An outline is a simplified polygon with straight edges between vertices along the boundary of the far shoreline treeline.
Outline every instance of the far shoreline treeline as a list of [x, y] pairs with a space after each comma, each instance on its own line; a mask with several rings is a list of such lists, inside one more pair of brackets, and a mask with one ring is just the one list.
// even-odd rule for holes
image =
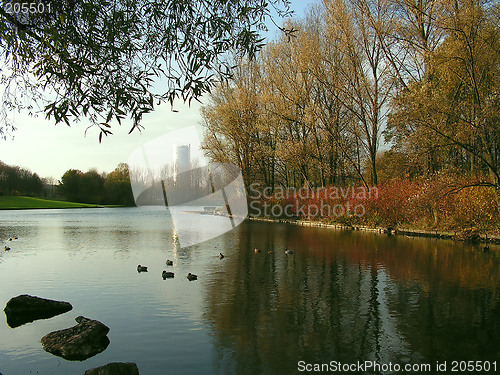
[[[130, 183], [128, 167], [126, 163], [121, 163], [110, 173], [100, 173], [95, 169], [91, 169], [86, 172], [75, 169], [70, 169], [65, 172], [58, 183], [52, 178], [41, 178], [35, 173], [21, 167], [8, 165], [0, 161], [0, 196], [23, 196], [35, 198], [54, 199], [58, 201], [74, 202], [94, 206], [106, 205], [135, 206], [134, 199]], [[60, 206], [56, 204], [56, 209]], [[49, 206], [52, 204], [46, 202]]]

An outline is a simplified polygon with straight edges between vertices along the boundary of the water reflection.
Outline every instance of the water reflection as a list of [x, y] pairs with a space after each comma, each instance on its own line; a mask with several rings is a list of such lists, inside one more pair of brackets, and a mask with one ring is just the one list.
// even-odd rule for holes
[[[235, 230], [206, 242], [181, 249], [165, 209], [144, 207], [135, 209], [102, 209], [20, 212], [0, 212], [0, 238], [19, 235], [19, 239], [11, 243], [12, 251], [0, 253], [0, 300], [2, 307], [13, 296], [26, 293], [52, 299], [70, 301], [75, 308], [71, 313], [10, 329], [5, 322], [0, 325], [0, 372], [7, 374], [25, 373], [82, 374], [89, 368], [115, 361], [137, 362], [141, 374], [286, 374], [297, 373], [297, 361], [312, 363], [334, 361], [349, 362], [375, 360], [381, 363], [430, 363], [447, 359], [494, 360], [499, 358], [500, 342], [499, 314], [500, 252], [494, 248], [488, 253], [453, 242], [395, 237], [255, 222], [244, 223]], [[104, 352], [81, 363], [62, 360], [43, 351], [39, 339], [49, 332], [73, 325], [77, 314], [97, 319], [110, 326], [110, 345]], [[162, 280], [163, 269], [175, 272], [175, 279]], [[189, 271], [200, 276], [194, 283], [185, 279]], [[149, 272], [137, 274], [137, 264], [147, 265]], [[174, 266], [166, 268], [165, 259], [174, 259]], [[295, 255], [284, 255], [285, 248], [293, 250]], [[224, 259], [217, 258], [220, 251], [225, 255]], [[255, 255], [254, 248], [263, 250]]]
[[[500, 355], [499, 296], [500, 277], [498, 253], [487, 254], [450, 242], [384, 236], [251, 222], [238, 231], [239, 249], [235, 249], [234, 239], [227, 236], [226, 248], [234, 248], [227, 258], [223, 273], [217, 274], [206, 289], [206, 318], [212, 323], [218, 370], [222, 373], [251, 374], [296, 373], [298, 360], [310, 363], [337, 361], [345, 363], [372, 360], [382, 363], [434, 363], [438, 360], [496, 360]], [[254, 254], [254, 247], [274, 249], [270, 255], [266, 251]], [[294, 249], [295, 256], [287, 256], [283, 253], [286, 248]]]

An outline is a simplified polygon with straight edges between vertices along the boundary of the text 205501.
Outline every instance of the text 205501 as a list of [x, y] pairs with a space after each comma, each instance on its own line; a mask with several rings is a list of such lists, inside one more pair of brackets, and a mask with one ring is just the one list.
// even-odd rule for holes
[[43, 2], [15, 2], [11, 1], [9, 2], [3, 2], [3, 5], [5, 12], [12, 15], [22, 13], [27, 14], [31, 14], [50, 13], [52, 10], [52, 4]]

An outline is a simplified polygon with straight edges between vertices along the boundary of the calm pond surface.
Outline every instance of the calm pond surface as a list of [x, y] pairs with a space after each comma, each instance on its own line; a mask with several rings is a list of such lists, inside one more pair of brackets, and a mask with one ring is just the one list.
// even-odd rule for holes
[[[257, 222], [245, 222], [234, 230], [209, 241], [183, 249], [178, 246], [170, 217], [164, 208], [0, 211], [0, 304], [3, 308], [10, 298], [22, 294], [67, 301], [73, 305], [72, 311], [47, 320], [39, 320], [13, 329], [0, 321], [0, 372], [4, 375], [40, 374], [81, 375], [88, 369], [116, 361], [137, 363], [141, 375], [222, 374], [300, 374], [298, 362], [305, 364], [340, 362], [346, 364], [369, 361], [385, 364], [422, 364], [448, 361], [449, 372], [452, 360], [500, 362], [500, 251], [494, 247], [488, 254], [475, 247], [443, 240], [419, 239]], [[43, 351], [40, 339], [49, 332], [73, 326], [78, 315], [100, 320], [109, 327], [110, 344], [105, 351], [85, 361], [67, 361]], [[165, 269], [175, 272], [175, 278], [163, 280], [160, 273]], [[140, 274], [135, 270], [138, 264], [149, 266], [149, 272]], [[197, 274], [199, 279], [190, 283], [186, 277], [188, 271]], [[193, 220], [193, 233], [207, 225]], [[221, 218], [206, 217], [214, 227]], [[174, 261], [174, 267], [165, 267], [166, 258]], [[284, 255], [284, 249], [293, 249], [294, 255]], [[20, 236], [16, 241], [6, 241], [11, 236]], [[2, 251], [5, 244], [13, 249], [8, 252]], [[390, 373], [386, 371], [364, 371], [368, 373]], [[219, 252], [225, 253], [225, 259], [218, 259]], [[260, 248], [263, 252], [255, 254], [253, 248]]]

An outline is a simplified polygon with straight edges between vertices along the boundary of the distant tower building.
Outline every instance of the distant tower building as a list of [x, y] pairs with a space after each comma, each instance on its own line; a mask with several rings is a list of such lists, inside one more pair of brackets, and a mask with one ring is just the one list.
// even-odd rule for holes
[[174, 182], [178, 174], [188, 171], [190, 168], [190, 144], [186, 145], [174, 145]]

